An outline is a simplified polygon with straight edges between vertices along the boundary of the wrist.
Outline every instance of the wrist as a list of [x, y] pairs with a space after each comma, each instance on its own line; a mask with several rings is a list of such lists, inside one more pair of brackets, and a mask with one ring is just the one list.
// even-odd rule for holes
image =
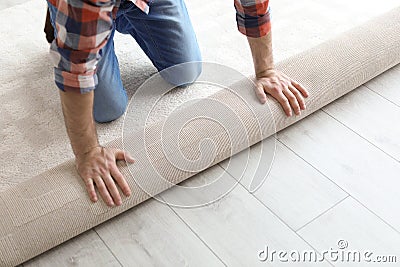
[[260, 78], [273, 76], [276, 75], [277, 72], [275, 68], [271, 67], [269, 68], [261, 69], [257, 70], [256, 68], [255, 72], [256, 78]]
[[81, 122], [80, 130], [74, 129], [67, 127], [67, 129], [72, 149], [75, 156], [86, 154], [95, 148], [101, 147], [98, 140], [96, 128], [93, 122], [85, 123], [84, 124]]
[[273, 61], [272, 54], [268, 54], [270, 55], [264, 55], [256, 57], [255, 55], [253, 58], [254, 68], [256, 76], [267, 73], [273, 72], [275, 69], [274, 63]]
[[86, 150], [82, 150], [77, 152], [76, 154], [74, 151], [75, 157], [78, 160], [87, 156], [92, 153], [97, 152], [101, 152], [104, 148], [104, 147], [98, 144], [98, 145], [91, 147], [86, 148]]
[[72, 149], [75, 155], [75, 156], [85, 154], [89, 152], [95, 148], [100, 147], [100, 145], [97, 136], [96, 128], [93, 122], [89, 122], [87, 126], [86, 125], [81, 127], [81, 130], [77, 131], [75, 129], [71, 129], [67, 127], [68, 134], [70, 139]]
[[269, 72], [274, 69], [274, 63], [272, 49], [272, 43], [271, 34], [262, 37], [256, 38], [248, 38], [248, 40], [252, 54], [253, 61], [255, 73], [257, 77], [264, 73]]
[[73, 150], [75, 157], [80, 157], [86, 155], [92, 151], [96, 149], [102, 148], [103, 147], [98, 144], [96, 145], [95, 145], [87, 147], [81, 147], [78, 149], [73, 149]]

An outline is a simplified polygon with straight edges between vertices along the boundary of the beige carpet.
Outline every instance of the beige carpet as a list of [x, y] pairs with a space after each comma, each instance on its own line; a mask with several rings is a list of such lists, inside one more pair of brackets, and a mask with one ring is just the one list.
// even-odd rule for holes
[[[53, 84], [47, 52], [48, 48], [41, 32], [45, 6], [39, 1], [32, 1], [0, 12], [2, 23], [1, 36], [8, 36], [1, 40], [1, 82], [0, 99], [2, 106], [0, 119], [1, 133], [1, 156], [0, 197], [2, 202], [0, 206], [0, 262], [5, 265], [16, 264], [36, 255], [90, 228], [140, 202], [148, 196], [136, 189], [134, 196], [126, 200], [123, 207], [110, 210], [100, 203], [94, 205], [90, 204], [70, 162], [57, 167], [45, 175], [34, 176], [63, 162], [72, 157], [62, 120], [57, 92]], [[365, 82], [395, 64], [399, 63], [399, 10], [363, 29], [361, 33], [340, 39], [284, 62], [279, 66], [304, 83], [314, 93], [308, 104], [308, 112], [316, 110], [334, 99]], [[205, 60], [217, 61], [236, 68], [246, 74], [251, 74], [251, 62], [244, 38], [235, 31], [233, 13], [226, 12], [224, 5], [208, 14], [204, 7], [200, 8], [199, 1], [191, 1], [189, 5], [194, 15], [196, 28], [200, 28], [200, 18], [206, 14], [217, 21], [211, 20], [199, 30], [199, 38]], [[274, 28], [278, 59], [286, 58], [290, 53], [300, 51], [305, 47], [319, 43], [328, 35], [333, 35], [347, 27], [333, 24], [329, 31], [316, 23], [302, 29], [301, 23], [311, 23], [307, 20], [290, 28], [288, 18]], [[117, 40], [124, 82], [130, 94], [154, 71], [149, 62], [130, 38], [118, 36]], [[214, 92], [215, 88], [195, 85], [185, 90], [177, 90], [165, 97], [154, 114], [153, 121], [168, 114], [173, 108], [191, 98], [206, 96]], [[99, 126], [100, 139], [104, 142], [120, 137], [122, 119], [111, 124]], [[278, 105], [274, 104], [272, 108], [280, 129], [296, 121], [284, 119]], [[251, 144], [271, 134], [271, 125], [262, 126], [262, 135], [252, 135]], [[193, 174], [175, 172], [171, 182], [176, 183]], [[256, 104], [253, 94], [248, 90], [244, 96], [249, 103]], [[317, 4], [310, 1], [304, 1], [315, 4], [308, 11], [308, 15], [322, 15], [314, 8]], [[364, 21], [368, 15], [364, 14], [351, 21], [356, 24]], [[147, 168], [137, 163], [137, 176]], [[62, 192], [65, 197], [56, 201], [54, 197], [57, 192]], [[166, 187], [157, 185], [153, 194]], [[266, 112], [258, 110], [261, 121]], [[78, 216], [83, 219], [79, 225], [74, 218]], [[303, 35], [301, 42], [295, 40], [299, 34]], [[315, 39], [303, 37], [308, 34], [315, 35]], [[246, 146], [237, 145], [235, 153]], [[380, 6], [369, 13], [379, 12], [378, 8], [389, 8]], [[218, 160], [226, 157], [221, 151]], [[329, 56], [341, 60], [327, 60]], [[198, 144], [190, 141], [188, 147]], [[20, 18], [25, 18], [25, 23], [20, 22]], [[228, 95], [219, 99], [230, 99]], [[250, 130], [255, 124], [249, 124]], [[282, 28], [291, 30], [283, 32]], [[221, 27], [229, 23], [229, 27]]]

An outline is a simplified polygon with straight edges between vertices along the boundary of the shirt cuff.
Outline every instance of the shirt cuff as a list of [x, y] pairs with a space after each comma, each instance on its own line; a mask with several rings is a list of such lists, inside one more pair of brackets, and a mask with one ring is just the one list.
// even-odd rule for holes
[[254, 6], [250, 6], [246, 7], [239, 4], [238, 1], [235, 1], [236, 16], [237, 26], [239, 31], [243, 34], [247, 36], [256, 38], [264, 36], [268, 34], [271, 30], [271, 23], [270, 10], [268, 6], [268, 1], [266, 1], [264, 6], [258, 7]]
[[[79, 93], [86, 93], [91, 91], [95, 89], [98, 83], [98, 80], [96, 72], [96, 67], [98, 60], [94, 54], [85, 55], [86, 59], [86, 62], [77, 62], [73, 63], [70, 59], [72, 53], [70, 50], [59, 48], [57, 45], [57, 40], [53, 40], [50, 50], [50, 55], [55, 67], [54, 68], [54, 75], [55, 83], [58, 88], [63, 91], [73, 91]], [[75, 53], [79, 53], [79, 51], [75, 51]]]
[[64, 71], [54, 67], [54, 72], [55, 82], [58, 88], [64, 92], [71, 91], [77, 92], [82, 94], [87, 93], [95, 89], [98, 83], [97, 74], [87, 75], [83, 75], [75, 74]]

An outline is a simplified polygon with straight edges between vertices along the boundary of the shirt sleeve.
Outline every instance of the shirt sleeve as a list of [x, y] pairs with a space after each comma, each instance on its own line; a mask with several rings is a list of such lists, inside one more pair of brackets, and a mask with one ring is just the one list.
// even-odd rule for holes
[[51, 43], [50, 53], [54, 63], [55, 83], [62, 91], [73, 91], [84, 93], [94, 90], [98, 82], [96, 72], [96, 67], [98, 62], [101, 57], [101, 50], [107, 42], [113, 26], [113, 16], [112, 12], [115, 5], [115, 0], [75, 0], [71, 1], [59, 0], [52, 0], [48, 2], [57, 8], [56, 16], [54, 20], [57, 32], [57, 38]]
[[266, 35], [270, 32], [271, 28], [270, 13], [269, 4], [269, 0], [234, 0], [234, 3], [236, 11], [236, 18], [238, 29], [240, 32], [249, 37], [255, 37], [253, 38], [261, 37]]

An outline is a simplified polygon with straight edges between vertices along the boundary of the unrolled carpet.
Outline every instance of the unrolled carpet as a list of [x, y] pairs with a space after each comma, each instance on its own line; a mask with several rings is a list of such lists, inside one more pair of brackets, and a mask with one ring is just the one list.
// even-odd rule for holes
[[[0, 193], [0, 266], [12, 266], [21, 263], [135, 206], [154, 195], [212, 165], [232, 155], [290, 125], [338, 98], [392, 67], [400, 63], [400, 7], [363, 25], [343, 34], [336, 38], [277, 64], [278, 68], [307, 87], [311, 93], [307, 101], [307, 111], [300, 117], [286, 118], [279, 105], [273, 100], [269, 101], [270, 106], [260, 105], [251, 89], [251, 83], [245, 79], [232, 85], [233, 91], [223, 90], [209, 97], [177, 111], [169, 115], [168, 121], [181, 126], [179, 135], [168, 131], [163, 133], [164, 120], [124, 136], [124, 144], [137, 160], [129, 169], [122, 164], [121, 169], [132, 189], [132, 197], [124, 198], [122, 207], [109, 208], [101, 201], [94, 204], [88, 199], [85, 187], [75, 170], [73, 160], [69, 161]], [[224, 106], [236, 115], [232, 118], [226, 117], [223, 127], [199, 113], [198, 104], [205, 110], [212, 109], [215, 101]], [[201, 153], [202, 140], [206, 138], [213, 142], [214, 148], [213, 153]], [[230, 126], [231, 134], [236, 135], [236, 142], [231, 143], [229, 132], [225, 131], [224, 126]], [[110, 142], [109, 146], [121, 147], [122, 143], [120, 139]], [[196, 119], [187, 121], [192, 113]], [[167, 142], [176, 142], [177, 148]], [[178, 161], [186, 157], [191, 161]], [[163, 182], [159, 177], [164, 178], [168, 183]], [[219, 112], [221, 106], [217, 106]]]

